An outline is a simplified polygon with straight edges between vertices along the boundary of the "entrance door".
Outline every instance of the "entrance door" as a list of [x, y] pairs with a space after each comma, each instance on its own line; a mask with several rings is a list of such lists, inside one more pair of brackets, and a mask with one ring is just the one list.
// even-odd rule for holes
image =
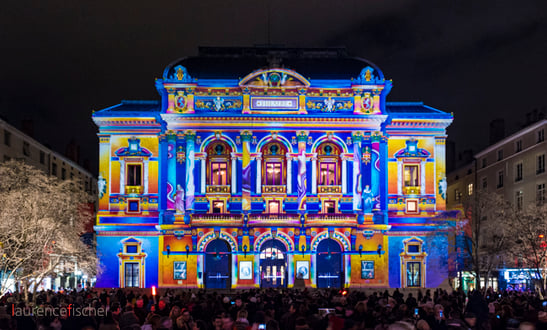
[[260, 254], [260, 266], [261, 282], [260, 284], [262, 288], [283, 288], [287, 286], [287, 269], [286, 271], [287, 262], [286, 247], [278, 240], [270, 240], [262, 243]]
[[342, 252], [341, 247], [334, 239], [324, 239], [317, 246], [316, 272], [317, 276], [317, 288], [340, 288], [343, 282], [342, 259]]
[[125, 272], [124, 281], [124, 287], [139, 287], [139, 263], [133, 262], [126, 262], [124, 272]]
[[205, 288], [227, 289], [231, 289], [231, 249], [229, 245], [225, 240], [219, 239], [214, 239], [206, 246], [205, 275]]

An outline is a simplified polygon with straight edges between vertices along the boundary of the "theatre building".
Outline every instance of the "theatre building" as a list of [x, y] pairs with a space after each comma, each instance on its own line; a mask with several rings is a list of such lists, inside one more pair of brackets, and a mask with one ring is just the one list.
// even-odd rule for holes
[[177, 60], [166, 67], [162, 77], [155, 82], [160, 98], [150, 101], [127, 101], [93, 113], [100, 141], [99, 208], [95, 229], [103, 273], [97, 280], [97, 287], [160, 287], [185, 288], [350, 287], [437, 287], [447, 279], [448, 231], [442, 216], [446, 198], [445, 155], [446, 129], [452, 121], [451, 115], [418, 102], [387, 102], [392, 83], [372, 62], [349, 56], [341, 49], [201, 48], [199, 55]]

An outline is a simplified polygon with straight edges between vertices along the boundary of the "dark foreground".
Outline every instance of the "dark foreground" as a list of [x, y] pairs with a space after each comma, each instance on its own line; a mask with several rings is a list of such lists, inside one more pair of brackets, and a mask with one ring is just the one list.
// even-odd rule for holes
[[150, 290], [126, 290], [101, 290], [75, 291], [62, 293], [44, 292], [37, 294], [34, 303], [25, 304], [15, 295], [4, 296], [0, 301], [0, 329], [84, 329], [88, 330], [95, 329], [182, 329], [249, 330], [344, 329], [547, 329], [547, 308], [535, 293], [507, 292], [497, 293], [489, 291], [485, 294], [476, 291], [468, 295], [455, 291], [451, 293], [441, 290], [404, 294], [396, 290], [391, 294], [387, 292], [339, 291], [285, 289], [281, 290], [251, 290], [235, 294], [204, 291], [160, 290], [157, 296], [152, 296]]

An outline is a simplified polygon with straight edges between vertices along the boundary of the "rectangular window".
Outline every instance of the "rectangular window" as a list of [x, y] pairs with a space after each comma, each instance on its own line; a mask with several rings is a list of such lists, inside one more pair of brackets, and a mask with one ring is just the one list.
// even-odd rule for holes
[[515, 203], [517, 210], [522, 210], [523, 206], [523, 192], [521, 191], [517, 191], [515, 195]]
[[484, 158], [482, 160], [482, 168], [485, 168], [487, 165], [487, 160], [488, 159]]
[[23, 147], [22, 151], [25, 157], [26, 156], [30, 156], [30, 146], [28, 142], [24, 141], [23, 142]]
[[52, 163], [52, 175], [57, 176], [57, 165], [56, 163]]
[[268, 212], [272, 214], [279, 214], [280, 212], [280, 205], [279, 201], [272, 201], [268, 202]]
[[521, 151], [522, 151], [522, 140], [518, 140], [517, 142], [516, 140], [515, 147], [515, 152], [517, 153]]
[[419, 204], [418, 206], [419, 200], [417, 199], [406, 199], [406, 213], [411, 214], [418, 214], [419, 212]]
[[39, 156], [40, 160], [40, 164], [44, 164], [45, 162], [45, 152], [41, 151], [40, 152]]
[[457, 202], [459, 202], [461, 199], [461, 191], [460, 193], [459, 189], [455, 189], [454, 194], [455, 195], [454, 198], [456, 199], [453, 199]]
[[266, 185], [282, 185], [282, 180], [281, 182], [282, 174], [282, 167], [280, 162], [269, 162], [267, 163], [266, 164]]
[[417, 165], [405, 165], [404, 168], [404, 183], [405, 187], [417, 187], [420, 185], [419, 176], [419, 166]]
[[335, 210], [336, 208], [336, 202], [334, 201], [325, 201], [324, 204], [324, 213], [327, 213], [332, 214], [336, 212]]
[[537, 185], [536, 200], [538, 206], [544, 205], [546, 197], [545, 183], [543, 183]]
[[9, 131], [5, 130], [4, 131], [4, 144], [7, 146], [11, 146], [11, 133]]
[[482, 179], [482, 188], [485, 189], [487, 188], [487, 179], [488, 178], [484, 177]]
[[498, 174], [498, 179], [497, 188], [499, 188], [503, 187], [504, 183], [504, 173], [503, 171], [499, 171]]
[[522, 180], [523, 178], [523, 163], [518, 163], [516, 164], [515, 173], [515, 181], [517, 182]]
[[543, 154], [538, 156], [537, 157], [537, 169], [536, 174], [540, 174], [545, 172], [545, 154]]
[[61, 179], [64, 180], [66, 179], [66, 169], [64, 168], [62, 168], [61, 173]]
[[225, 162], [212, 162], [211, 165], [211, 185], [227, 185], [227, 175], [228, 177], [227, 168], [227, 163]]
[[419, 253], [420, 251], [420, 246], [415, 244], [411, 244], [409, 245], [408, 246], [408, 253]]
[[408, 262], [407, 265], [407, 286], [410, 287], [420, 287], [421, 285], [421, 263], [419, 262]]
[[473, 195], [473, 190], [474, 186], [473, 188], [473, 183], [469, 183], [471, 184], [468, 184], [468, 194], [469, 196]]
[[134, 254], [137, 253], [138, 249], [137, 245], [126, 245], [126, 253], [130, 254]]
[[323, 162], [321, 163], [320, 164], [320, 180], [319, 184], [322, 185], [337, 185], [336, 168], [336, 163], [329, 163]]
[[140, 210], [139, 200], [129, 200], [128, 203], [128, 212], [139, 212]]
[[224, 210], [224, 201], [213, 201], [213, 205], [212, 209], [213, 213], [217, 214], [221, 214], [225, 213]]
[[538, 131], [537, 136], [537, 143], [543, 142], [544, 140], [544, 129], [542, 129]]
[[497, 160], [499, 161], [503, 159], [503, 150], [501, 149], [502, 150], [498, 150], [497, 153]]
[[127, 167], [127, 174], [126, 178], [127, 180], [126, 182], [127, 186], [140, 186], [142, 183], [142, 178], [141, 165], [139, 164], [128, 164]]
[[124, 286], [127, 287], [139, 287], [139, 263], [133, 262], [129, 262], [131, 263], [125, 263], [124, 278]]

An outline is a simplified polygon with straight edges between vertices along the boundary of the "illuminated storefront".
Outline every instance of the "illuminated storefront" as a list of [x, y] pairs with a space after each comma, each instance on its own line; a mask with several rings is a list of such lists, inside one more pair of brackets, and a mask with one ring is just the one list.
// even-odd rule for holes
[[434, 218], [446, 208], [445, 149], [446, 129], [453, 119], [451, 115], [417, 102], [386, 102], [392, 84], [374, 64], [327, 50], [313, 53], [277, 50], [266, 55], [253, 49], [230, 49], [241, 55], [219, 54], [213, 49], [202, 49], [200, 56], [178, 60], [166, 67], [162, 79], [155, 80], [161, 101], [126, 101], [94, 113], [92, 117], [99, 128], [100, 150], [99, 188], [100, 200], [96, 226], [98, 250], [105, 271], [97, 280], [97, 287], [139, 287], [224, 288], [293, 287], [296, 281], [310, 287], [437, 287], [447, 278], [448, 236], [443, 222]]

